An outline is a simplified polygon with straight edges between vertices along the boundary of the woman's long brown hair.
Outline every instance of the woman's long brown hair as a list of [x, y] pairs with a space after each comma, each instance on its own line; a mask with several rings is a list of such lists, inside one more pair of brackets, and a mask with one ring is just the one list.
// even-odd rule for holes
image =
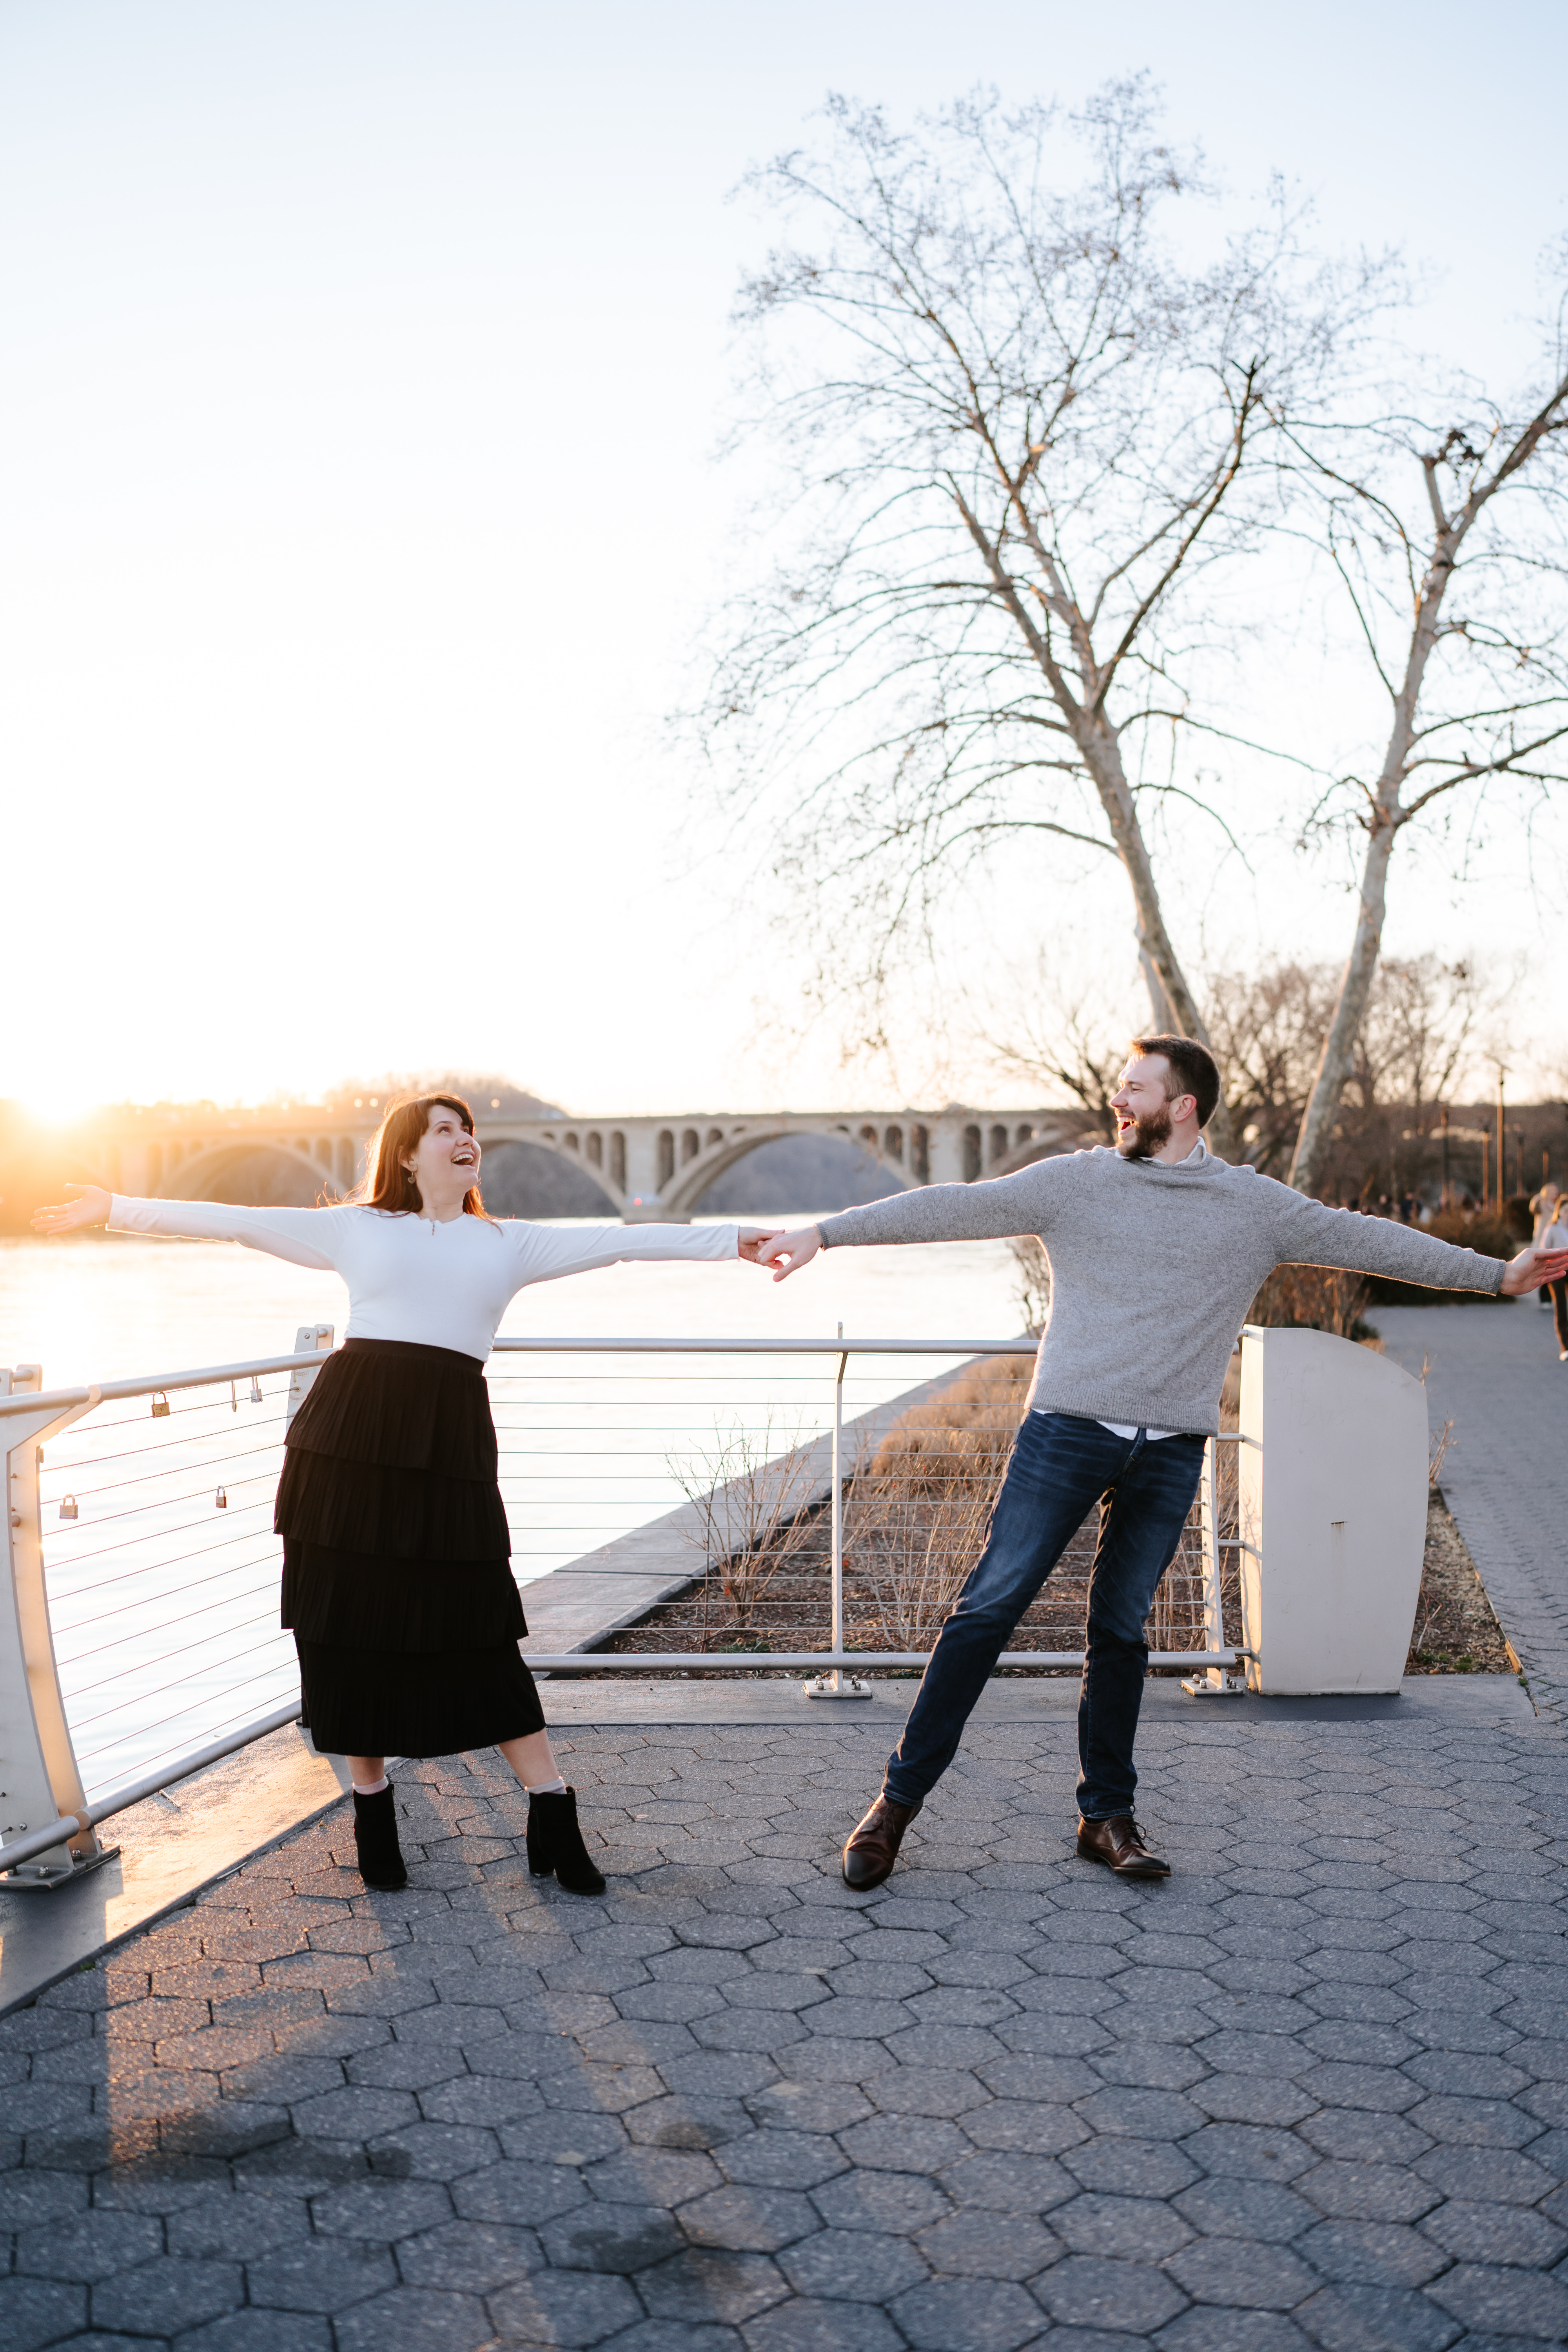
[[[423, 1206], [417, 1182], [404, 1162], [415, 1154], [427, 1128], [431, 1110], [439, 1106], [454, 1112], [470, 1137], [475, 1129], [470, 1106], [454, 1095], [441, 1094], [404, 1097], [390, 1104], [371, 1144], [366, 1177], [349, 1197], [352, 1202], [390, 1213], [418, 1213]], [[465, 1194], [462, 1213], [491, 1222], [482, 1202], [479, 1187], [474, 1184]]]

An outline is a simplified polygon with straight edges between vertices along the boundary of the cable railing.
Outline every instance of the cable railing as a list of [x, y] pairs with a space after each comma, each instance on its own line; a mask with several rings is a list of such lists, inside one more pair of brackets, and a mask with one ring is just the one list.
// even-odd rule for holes
[[[560, 1649], [538, 1635], [523, 1645], [536, 1669], [552, 1674], [808, 1674], [811, 1696], [865, 1696], [868, 1670], [917, 1670], [978, 1550], [1024, 1402], [1032, 1341], [845, 1339], [500, 1339], [489, 1369], [500, 1479], [525, 1604], [573, 1595], [572, 1636]], [[290, 1355], [47, 1392], [35, 1367], [0, 1373], [0, 1442], [8, 1469], [14, 1632], [0, 1622], [0, 1748], [8, 1795], [0, 1829], [3, 1884], [53, 1883], [102, 1859], [94, 1822], [299, 1715], [297, 1658], [277, 1619], [281, 1547], [271, 1520], [287, 1428], [333, 1337], [320, 1325], [301, 1331]], [[1238, 1654], [1225, 1631], [1236, 1619], [1230, 1465], [1211, 1446], [1200, 1496], [1150, 1619], [1151, 1662], [1221, 1687]], [[1079, 1665], [1094, 1529], [1085, 1526], [1004, 1655], [1005, 1667], [1038, 1673]], [[627, 1591], [649, 1603], [625, 1623]]]

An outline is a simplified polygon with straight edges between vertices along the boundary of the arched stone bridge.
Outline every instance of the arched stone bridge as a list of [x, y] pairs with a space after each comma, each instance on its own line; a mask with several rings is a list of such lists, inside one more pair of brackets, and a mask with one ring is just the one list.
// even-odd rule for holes
[[[1047, 1152], [1075, 1149], [1085, 1138], [1083, 1115], [1057, 1109], [1005, 1112], [951, 1107], [939, 1112], [723, 1114], [579, 1118], [477, 1117], [476, 1132], [486, 1153], [524, 1143], [558, 1156], [590, 1178], [604, 1193], [605, 1210], [630, 1222], [686, 1221], [715, 1178], [764, 1143], [798, 1134], [845, 1139], [871, 1157], [880, 1170], [906, 1186], [1003, 1174]], [[341, 1198], [357, 1182], [376, 1122], [374, 1113], [305, 1113], [289, 1118], [261, 1110], [153, 1123], [152, 1114], [100, 1129], [96, 1180], [126, 1195], [207, 1199], [241, 1158], [264, 1150], [307, 1171], [328, 1199]]]

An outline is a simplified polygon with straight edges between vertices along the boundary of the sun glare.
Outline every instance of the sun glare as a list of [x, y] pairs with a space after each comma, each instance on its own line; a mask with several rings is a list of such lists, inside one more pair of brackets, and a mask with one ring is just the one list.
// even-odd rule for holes
[[31, 1091], [21, 1097], [23, 1109], [40, 1124], [56, 1127], [72, 1126], [87, 1117], [97, 1106], [92, 1098], [62, 1087], [57, 1089]]

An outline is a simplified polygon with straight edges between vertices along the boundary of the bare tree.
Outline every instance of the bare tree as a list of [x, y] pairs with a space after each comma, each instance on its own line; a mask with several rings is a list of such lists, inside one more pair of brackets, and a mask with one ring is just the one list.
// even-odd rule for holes
[[[1320, 1180], [1333, 1178], [1363, 1189], [1369, 1162], [1387, 1167], [1391, 1144], [1424, 1132], [1475, 1055], [1478, 1025], [1495, 1010], [1503, 990], [1499, 975], [1485, 975], [1467, 958], [1449, 962], [1429, 954], [1411, 959], [1384, 959], [1375, 972], [1351, 1055], [1351, 1066], [1320, 1168]], [[1210, 972], [1204, 982], [1235, 1118], [1248, 1160], [1265, 1173], [1284, 1174], [1310, 1094], [1338, 987], [1331, 967], [1285, 961], [1253, 971]]]
[[1536, 390], [1511, 411], [1470, 392], [1452, 401], [1446, 424], [1398, 414], [1361, 427], [1335, 424], [1292, 432], [1303, 474], [1325, 502], [1327, 551], [1350, 600], [1357, 630], [1390, 707], [1390, 729], [1377, 773], [1340, 778], [1313, 814], [1318, 825], [1354, 824], [1365, 836], [1354, 934], [1294, 1150], [1289, 1181], [1302, 1191], [1317, 1190], [1328, 1158], [1335, 1109], [1352, 1074], [1379, 961], [1392, 852], [1407, 827], [1425, 815], [1464, 813], [1500, 777], [1542, 790], [1563, 777], [1568, 712], [1564, 627], [1568, 620], [1568, 352], [1560, 307]]
[[[1376, 290], [1374, 269], [1348, 288], [1308, 270], [1283, 205], [1207, 268], [1180, 266], [1163, 241], [1164, 208], [1197, 187], [1194, 167], [1161, 140], [1142, 79], [1109, 86], [1077, 117], [977, 96], [899, 135], [878, 109], [831, 100], [820, 149], [780, 157], [749, 183], [810, 240], [777, 250], [743, 288], [740, 318], [754, 337], [754, 419], [773, 436], [795, 485], [778, 569], [729, 605], [706, 717], [710, 751], [736, 748], [746, 803], [778, 768], [808, 778], [778, 854], [815, 910], [832, 908], [832, 958], [858, 938], [874, 995], [895, 941], [923, 930], [954, 877], [1000, 840], [1042, 835], [1119, 860], [1128, 880], [1155, 1022], [1205, 1038], [1207, 1029], [1162, 908], [1147, 819], [1160, 803], [1193, 797], [1172, 747], [1194, 717], [1190, 683], [1213, 629], [1200, 583], [1212, 563], [1248, 545], [1258, 517], [1253, 452], [1303, 407], [1336, 344]], [[1087, 172], [1064, 185], [1058, 149], [1068, 138], [1087, 149]], [[847, 880], [847, 909], [828, 890]]]

